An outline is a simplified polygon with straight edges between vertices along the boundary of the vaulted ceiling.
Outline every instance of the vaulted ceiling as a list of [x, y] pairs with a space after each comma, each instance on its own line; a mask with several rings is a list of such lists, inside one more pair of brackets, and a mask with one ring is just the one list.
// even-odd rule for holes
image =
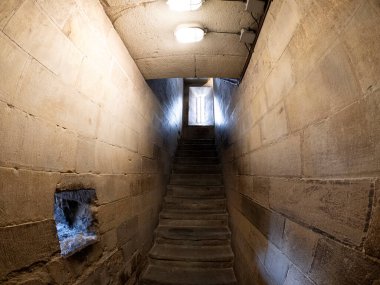
[[[257, 25], [253, 18], [259, 19], [262, 11], [254, 11], [253, 16], [248, 12], [244, 11], [246, 3], [238, 1], [207, 0], [199, 10], [188, 12], [179, 12], [171, 11], [164, 0], [101, 0], [105, 10], [135, 61], [146, 79], [178, 77], [215, 77], [238, 78], [242, 71], [248, 55], [248, 50], [244, 43], [239, 42], [239, 33], [242, 28], [256, 29]], [[179, 24], [196, 23], [207, 28], [208, 32], [202, 42], [188, 44], [178, 43], [174, 36], [174, 31]]]

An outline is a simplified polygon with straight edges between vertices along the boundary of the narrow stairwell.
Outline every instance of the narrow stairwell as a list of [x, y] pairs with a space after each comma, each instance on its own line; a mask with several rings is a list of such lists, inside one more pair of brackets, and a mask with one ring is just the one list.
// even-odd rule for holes
[[237, 285], [233, 269], [234, 256], [230, 244], [231, 233], [228, 227], [228, 217], [223, 186], [222, 172], [217, 155], [214, 139], [206, 138], [203, 135], [189, 139], [182, 139], [179, 144], [176, 155], [173, 170], [165, 199], [158, 226], [155, 233], [155, 243], [149, 253], [148, 265], [140, 279], [140, 285]]

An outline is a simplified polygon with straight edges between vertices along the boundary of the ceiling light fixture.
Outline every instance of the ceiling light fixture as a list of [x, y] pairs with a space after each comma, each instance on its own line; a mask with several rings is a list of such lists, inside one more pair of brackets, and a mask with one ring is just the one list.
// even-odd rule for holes
[[203, 0], [168, 0], [167, 3], [169, 6], [171, 10], [183, 12], [184, 11], [193, 11], [198, 9], [202, 6]]
[[181, 25], [176, 28], [176, 29], [174, 33], [176, 38], [178, 42], [183, 43], [192, 43], [201, 41], [204, 37], [206, 33], [205, 29], [197, 25]]

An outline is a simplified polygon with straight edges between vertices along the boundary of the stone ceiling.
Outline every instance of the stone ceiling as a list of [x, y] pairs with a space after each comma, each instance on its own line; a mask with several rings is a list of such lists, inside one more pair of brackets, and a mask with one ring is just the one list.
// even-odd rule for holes
[[[239, 41], [239, 33], [242, 28], [256, 28], [255, 22], [250, 14], [244, 10], [246, 3], [238, 1], [207, 0], [199, 10], [190, 12], [172, 12], [164, 0], [101, 0], [105, 10], [135, 61], [146, 79], [178, 77], [215, 77], [238, 78], [241, 73], [248, 54], [247, 47]], [[199, 23], [209, 30], [203, 41], [197, 43], [185, 44], [178, 43], [174, 36], [174, 31], [177, 26], [186, 23]], [[254, 17], [259, 18], [260, 14], [253, 13]]]

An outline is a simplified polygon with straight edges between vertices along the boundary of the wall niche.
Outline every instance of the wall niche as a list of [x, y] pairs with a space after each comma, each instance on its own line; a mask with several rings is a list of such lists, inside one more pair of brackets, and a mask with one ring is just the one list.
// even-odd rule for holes
[[79, 190], [62, 191], [56, 192], [54, 198], [54, 217], [62, 256], [68, 257], [88, 246], [98, 241], [96, 221], [93, 210], [95, 205], [96, 197], [95, 189], [77, 189]]

